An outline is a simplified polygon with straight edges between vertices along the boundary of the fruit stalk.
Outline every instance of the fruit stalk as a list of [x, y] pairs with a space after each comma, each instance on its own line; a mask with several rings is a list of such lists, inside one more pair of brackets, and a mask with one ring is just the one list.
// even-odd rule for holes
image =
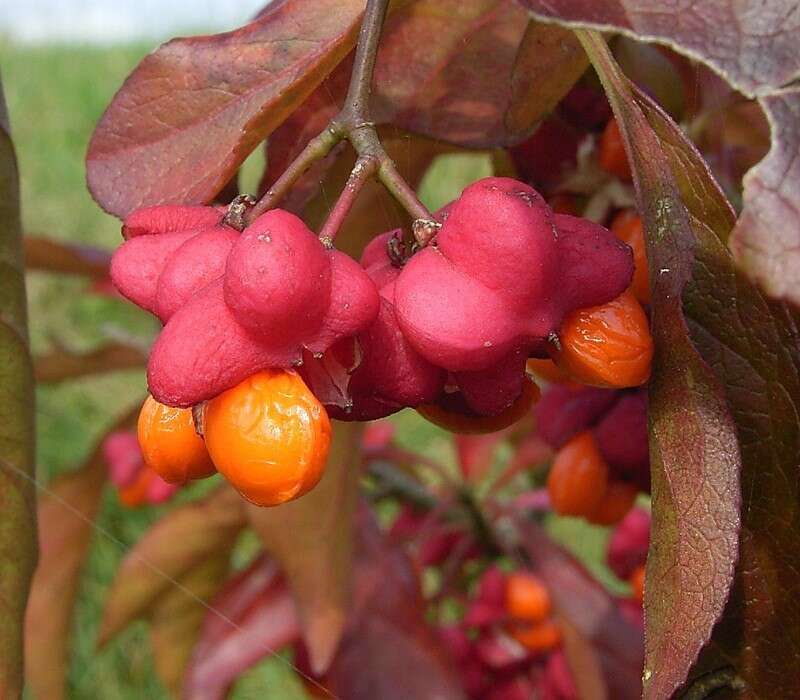
[[315, 162], [325, 158], [340, 141], [348, 140], [359, 156], [346, 187], [320, 233], [321, 240], [331, 242], [361, 188], [368, 178], [375, 176], [415, 220], [415, 230], [429, 230], [437, 226], [430, 213], [417, 197], [414, 191], [401, 175], [392, 159], [382, 146], [371, 114], [370, 99], [374, 69], [382, 27], [390, 0], [368, 0], [361, 26], [349, 87], [344, 106], [323, 131], [313, 138], [264, 195], [247, 213], [246, 223], [250, 223], [259, 216], [277, 205], [303, 173]]

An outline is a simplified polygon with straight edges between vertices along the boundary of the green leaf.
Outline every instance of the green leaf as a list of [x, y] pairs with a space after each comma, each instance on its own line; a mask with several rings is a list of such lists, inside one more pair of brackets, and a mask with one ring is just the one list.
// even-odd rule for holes
[[[599, 34], [582, 30], [578, 33], [603, 83], [623, 134], [636, 185], [638, 207], [645, 221], [652, 293], [652, 331], [657, 348], [649, 391], [649, 407], [653, 518], [646, 587], [646, 652], [644, 676], [644, 698], [668, 698], [681, 686], [723, 611], [729, 593], [738, 552], [740, 454], [734, 422], [728, 408], [722, 384], [691, 342], [682, 304], [684, 290], [693, 287], [695, 238], [689, 204], [700, 222], [728, 216], [727, 225], [733, 224], [729, 208], [721, 204], [719, 191], [705, 168], [688, 170], [678, 151], [665, 148], [652, 128], [632, 90]], [[672, 167], [684, 169], [683, 178], [697, 177], [696, 196], [685, 202]]]
[[19, 188], [16, 159], [0, 82], [0, 697], [9, 698], [19, 696], [22, 686], [23, 619], [31, 578], [37, 559], [34, 473], [35, 444], [33, 373], [28, 344], [25, 288], [19, 204]]
[[124, 416], [98, 441], [86, 462], [80, 469], [61, 476], [49, 483], [45, 494], [40, 500], [38, 510], [40, 559], [34, 575], [25, 619], [26, 679], [35, 697], [59, 700], [66, 697], [65, 676], [69, 664], [68, 653], [73, 611], [82, 569], [93, 533], [93, 528], [107, 474], [107, 467], [103, 453], [103, 443], [108, 433], [135, 426], [140, 405], [138, 401], [135, 409]]
[[295, 501], [271, 508], [248, 507], [250, 522], [260, 537], [266, 549], [281, 565], [295, 600], [304, 636], [315, 673], [321, 673], [327, 668], [340, 640], [350, 602], [352, 577], [353, 517], [356, 503], [360, 465], [357, 447], [360, 430], [358, 424], [335, 422], [333, 442], [325, 473], [320, 483], [309, 493]]

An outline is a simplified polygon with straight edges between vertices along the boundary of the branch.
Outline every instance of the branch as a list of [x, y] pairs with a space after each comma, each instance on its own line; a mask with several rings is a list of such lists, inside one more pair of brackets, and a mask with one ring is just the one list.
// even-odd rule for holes
[[333, 127], [333, 121], [330, 126], [311, 140], [277, 180], [262, 197], [249, 211], [246, 217], [246, 222], [250, 223], [256, 218], [270, 209], [274, 208], [284, 197], [295, 183], [313, 163], [327, 156], [336, 144], [342, 140], [344, 133]]
[[[382, 27], [390, 0], [368, 0], [361, 27], [352, 72], [345, 103], [338, 115], [332, 119], [328, 126], [309, 143], [265, 194], [246, 214], [244, 223], [249, 223], [263, 213], [276, 206], [298, 179], [315, 162], [327, 156], [336, 144], [345, 139], [350, 142], [358, 155], [358, 159], [345, 188], [320, 233], [320, 239], [330, 244], [367, 179], [377, 174], [378, 179], [413, 218], [415, 235], [420, 245], [426, 245], [439, 226], [399, 172], [395, 163], [383, 148], [372, 118], [370, 103], [373, 75]], [[420, 236], [416, 231], [428, 232]]]
[[359, 157], [346, 183], [319, 234], [320, 241], [327, 247], [331, 247], [334, 239], [365, 183], [374, 175], [378, 168], [378, 163], [375, 159], [367, 157]]

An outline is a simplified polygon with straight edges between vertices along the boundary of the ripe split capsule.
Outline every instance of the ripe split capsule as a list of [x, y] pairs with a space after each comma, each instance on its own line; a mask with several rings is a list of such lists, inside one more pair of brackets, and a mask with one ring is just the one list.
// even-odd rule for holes
[[640, 304], [630, 292], [626, 292], [607, 304], [573, 312], [564, 321], [559, 332], [559, 347], [552, 349], [553, 358], [558, 366], [573, 378], [585, 384], [610, 388], [621, 388], [639, 386], [649, 378], [653, 353], [653, 343], [647, 318]]
[[189, 480], [204, 478], [214, 474], [216, 470], [203, 441], [196, 432], [191, 409], [173, 408], [157, 402], [152, 396], [148, 396], [143, 405], [139, 415], [137, 430], [139, 443], [145, 464], [168, 483], [181, 484]]
[[324, 408], [295, 371], [269, 370], [257, 373], [207, 403], [204, 420], [204, 435], [208, 451], [219, 472], [248, 500], [259, 506], [273, 506], [298, 498], [314, 487], [321, 478], [330, 448], [331, 424]]

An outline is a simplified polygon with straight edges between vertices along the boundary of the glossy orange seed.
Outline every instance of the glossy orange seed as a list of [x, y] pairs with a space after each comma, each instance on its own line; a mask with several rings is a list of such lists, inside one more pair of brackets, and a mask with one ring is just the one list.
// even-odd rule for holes
[[534, 624], [518, 625], [509, 626], [509, 634], [527, 649], [536, 652], [543, 652], [550, 651], [558, 647], [561, 642], [562, 636], [560, 628], [557, 623], [552, 620], [548, 620]]
[[214, 465], [207, 451], [202, 438], [196, 433], [191, 409], [170, 407], [156, 401], [152, 396], [148, 396], [143, 405], [139, 415], [137, 430], [139, 443], [145, 464], [168, 483], [182, 484], [189, 480], [208, 477], [216, 472]]
[[653, 343], [647, 318], [640, 304], [632, 294], [627, 291], [607, 304], [576, 311], [566, 317], [559, 331], [559, 347], [551, 349], [554, 361], [565, 372], [576, 380], [589, 385], [611, 388], [636, 387], [646, 382], [650, 375], [653, 352]]
[[599, 508], [607, 491], [609, 470], [599, 451], [593, 436], [588, 430], [573, 437], [556, 454], [548, 476], [547, 487], [552, 508], [560, 515], [586, 516]]
[[606, 125], [599, 141], [599, 147], [598, 157], [600, 166], [607, 172], [618, 177], [623, 180], [628, 181], [632, 180], [632, 175], [629, 162], [625, 151], [623, 139], [616, 119], [612, 118]]
[[615, 216], [611, 225], [611, 231], [622, 241], [632, 248], [634, 257], [634, 275], [629, 289], [642, 304], [650, 304], [649, 276], [643, 223], [641, 218], [634, 210], [624, 210]]
[[204, 433], [207, 449], [216, 467], [246, 499], [260, 506], [277, 505], [300, 497], [314, 487], [322, 476], [330, 447], [331, 425], [326, 410], [295, 371], [267, 370], [252, 376], [207, 403], [204, 422]]
[[505, 597], [505, 603], [506, 611], [510, 617], [529, 622], [541, 622], [549, 616], [552, 607], [549, 593], [543, 583], [536, 577], [527, 573], [512, 573], [507, 579]]

